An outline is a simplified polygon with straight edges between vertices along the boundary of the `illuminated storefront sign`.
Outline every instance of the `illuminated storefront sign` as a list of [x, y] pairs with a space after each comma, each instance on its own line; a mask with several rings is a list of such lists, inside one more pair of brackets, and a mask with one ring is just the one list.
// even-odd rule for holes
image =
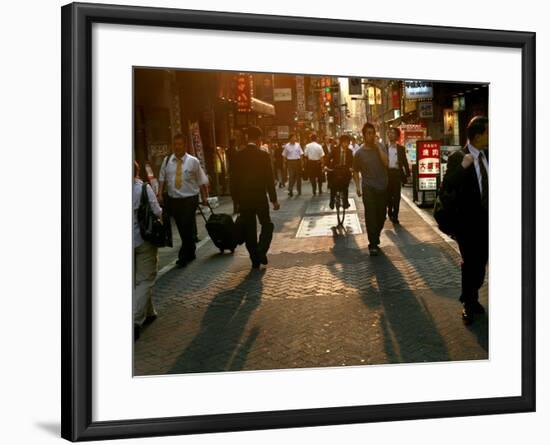
[[418, 170], [418, 179], [417, 190], [422, 191], [437, 190], [438, 184], [438, 178], [440, 174], [440, 165], [441, 143], [440, 141], [430, 140], [418, 140], [416, 143], [416, 150]]
[[433, 99], [433, 88], [432, 83], [428, 82], [418, 81], [405, 81], [405, 99]]

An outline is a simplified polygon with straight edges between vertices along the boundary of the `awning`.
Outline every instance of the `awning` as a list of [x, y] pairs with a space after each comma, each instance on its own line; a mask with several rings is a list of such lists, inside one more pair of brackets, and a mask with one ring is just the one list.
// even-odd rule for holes
[[262, 101], [254, 97], [252, 97], [251, 104], [251, 109], [256, 112], [260, 114], [270, 115], [274, 116], [275, 114], [275, 109], [274, 105], [267, 102]]

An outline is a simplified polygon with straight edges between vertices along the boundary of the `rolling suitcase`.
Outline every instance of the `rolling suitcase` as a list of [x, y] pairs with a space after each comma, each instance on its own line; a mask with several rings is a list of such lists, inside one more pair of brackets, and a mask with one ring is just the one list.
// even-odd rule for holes
[[223, 253], [226, 250], [230, 250], [232, 254], [237, 246], [236, 231], [235, 224], [231, 215], [220, 213], [215, 214], [210, 206], [209, 206], [211, 214], [207, 220], [202, 210], [199, 205], [200, 212], [206, 224], [206, 229], [215, 246]]

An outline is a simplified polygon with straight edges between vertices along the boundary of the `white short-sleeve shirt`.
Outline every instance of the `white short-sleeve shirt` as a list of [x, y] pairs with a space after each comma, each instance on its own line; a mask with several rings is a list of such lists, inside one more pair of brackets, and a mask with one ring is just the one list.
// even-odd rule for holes
[[293, 143], [295, 144], [287, 143], [284, 147], [284, 149], [282, 155], [284, 157], [288, 160], [299, 160], [304, 153], [299, 143]]
[[311, 142], [305, 146], [305, 156], [310, 160], [315, 161], [319, 161], [324, 156], [324, 152], [322, 146], [316, 142]]
[[164, 181], [167, 188], [168, 196], [172, 198], [184, 198], [198, 195], [200, 191], [200, 186], [208, 185], [208, 178], [202, 168], [198, 159], [187, 153], [183, 156], [182, 172], [183, 176], [180, 188], [175, 187], [176, 172], [177, 166], [177, 157], [173, 154], [169, 157], [167, 161], [162, 165], [159, 176], [159, 181]]

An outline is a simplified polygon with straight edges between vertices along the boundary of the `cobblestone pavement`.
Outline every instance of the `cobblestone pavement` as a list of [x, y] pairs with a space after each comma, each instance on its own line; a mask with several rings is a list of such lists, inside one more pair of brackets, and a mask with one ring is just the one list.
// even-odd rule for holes
[[[170, 269], [159, 278], [154, 289], [154, 301], [160, 317], [145, 329], [134, 347], [134, 375], [141, 375], [312, 367], [488, 359], [488, 316], [480, 316], [473, 325], [465, 327], [460, 318], [460, 258], [454, 247], [446, 241], [403, 200], [401, 206], [399, 227], [387, 221], [381, 237], [381, 256], [369, 258], [362, 200], [352, 193], [363, 234], [337, 234], [296, 238], [299, 225], [306, 212], [309, 216], [329, 196], [313, 197], [308, 192], [300, 197], [289, 198], [280, 190], [281, 210], [272, 213], [275, 231], [267, 268], [252, 271], [246, 250], [242, 245], [232, 254], [222, 254], [208, 241], [197, 252], [198, 259], [184, 269]], [[487, 308], [487, 284], [481, 291], [480, 301]]]

